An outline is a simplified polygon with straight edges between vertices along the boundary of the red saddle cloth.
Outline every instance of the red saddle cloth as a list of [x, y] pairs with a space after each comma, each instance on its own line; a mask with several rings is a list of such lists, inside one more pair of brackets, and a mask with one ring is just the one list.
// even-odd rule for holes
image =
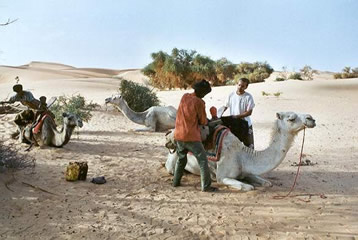
[[230, 132], [230, 129], [224, 126], [218, 126], [215, 130], [213, 135], [209, 142], [211, 142], [211, 144], [205, 144], [206, 149], [209, 150], [214, 148], [214, 152], [207, 152], [207, 157], [209, 161], [219, 161], [220, 159], [223, 142], [224, 137]]
[[[220, 159], [222, 147], [224, 137], [230, 132], [230, 129], [224, 126], [221, 125], [216, 128], [215, 127], [214, 133], [209, 135], [209, 137], [204, 143], [204, 147], [207, 152], [207, 157], [209, 161], [219, 161]], [[208, 150], [211, 150], [214, 149], [214, 152], [208, 152]], [[192, 151], [188, 153], [192, 155]]]
[[48, 114], [46, 112], [43, 116], [42, 114], [40, 121], [38, 121], [38, 122], [33, 128], [33, 133], [36, 134], [40, 133], [41, 131], [41, 127], [42, 129], [43, 122], [46, 118], [47, 117], [51, 118], [52, 121], [54, 121], [52, 117]]

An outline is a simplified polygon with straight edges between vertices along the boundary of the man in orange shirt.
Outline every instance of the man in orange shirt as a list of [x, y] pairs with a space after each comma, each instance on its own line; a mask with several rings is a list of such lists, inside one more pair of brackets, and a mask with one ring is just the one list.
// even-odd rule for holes
[[206, 152], [202, 143], [199, 125], [206, 125], [208, 122], [205, 109], [205, 102], [201, 99], [211, 91], [210, 83], [205, 80], [201, 80], [193, 85], [194, 93], [187, 93], [183, 95], [177, 112], [176, 119], [174, 137], [177, 144], [177, 153], [179, 158], [176, 164], [173, 181], [173, 186], [175, 187], [180, 186], [180, 182], [183, 175], [184, 169], [187, 163], [187, 154], [190, 150], [197, 159], [200, 168], [201, 182], [201, 190], [205, 192], [213, 192], [217, 190], [217, 188], [211, 187], [211, 180]]

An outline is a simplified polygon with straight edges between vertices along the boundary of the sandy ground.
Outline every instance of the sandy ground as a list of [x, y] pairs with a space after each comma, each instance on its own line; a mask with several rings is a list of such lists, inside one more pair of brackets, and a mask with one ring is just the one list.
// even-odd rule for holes
[[[78, 93], [101, 105], [101, 109], [93, 112], [93, 118], [74, 134], [70, 142], [62, 148], [34, 148], [27, 154], [36, 159], [36, 168], [13, 172], [0, 172], [0, 239], [358, 239], [358, 164], [358, 114], [358, 79], [333, 80], [327, 72], [312, 81], [292, 81], [279, 82], [269, 81], [250, 85], [248, 91], [253, 94], [256, 104], [252, 117], [254, 128], [256, 150], [262, 150], [268, 146], [272, 124], [278, 111], [292, 111], [311, 114], [317, 120], [317, 127], [307, 130], [304, 148], [304, 159], [318, 164], [302, 167], [297, 184], [291, 196], [277, 201], [274, 196], [287, 194], [293, 183], [297, 168], [291, 165], [298, 162], [303, 133], [299, 134], [285, 160], [278, 168], [264, 176], [273, 182], [274, 186], [270, 188], [258, 187], [255, 191], [245, 193], [214, 183], [220, 190], [216, 193], [200, 193], [200, 177], [187, 173], [183, 178], [183, 187], [171, 188], [171, 177], [162, 165], [166, 162], [167, 150], [164, 146], [164, 133], [146, 133], [133, 131], [141, 126], [131, 122], [120, 113], [103, 105], [105, 98], [117, 92], [119, 80], [112, 75], [119, 75], [138, 82], [148, 81], [136, 70], [77, 69], [66, 65], [35, 62], [21, 67], [0, 66], [0, 100], [12, 94], [11, 89], [15, 76], [19, 76], [25, 89], [31, 89], [35, 96], [45, 95], [49, 97], [65, 94], [69, 95]], [[89, 166], [88, 181], [66, 182], [64, 178], [65, 169], [70, 161], [87, 161]], [[0, 136], [3, 143], [23, 153], [26, 145], [17, 143], [8, 136], [16, 128], [12, 122], [14, 115], [0, 115]], [[215, 87], [205, 99], [207, 106], [221, 106], [225, 98], [235, 86]], [[163, 105], [177, 106], [184, 91], [161, 91], [157, 93]], [[101, 185], [90, 183], [91, 177], [105, 176], [108, 183]], [[264, 97], [262, 91], [271, 95]], [[273, 93], [282, 93], [277, 98]]]

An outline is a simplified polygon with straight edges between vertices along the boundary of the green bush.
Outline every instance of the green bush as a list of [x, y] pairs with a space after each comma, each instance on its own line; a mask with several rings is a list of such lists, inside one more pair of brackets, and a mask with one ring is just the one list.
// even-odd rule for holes
[[272, 94], [275, 96], [278, 97], [283, 93], [281, 92], [277, 92]]
[[269, 96], [271, 94], [264, 91], [260, 92], [262, 93], [262, 96]]
[[288, 78], [288, 79], [301, 80], [302, 80], [301, 74], [299, 73], [298, 73], [294, 72], [296, 73], [291, 73], [289, 77]]
[[277, 81], [285, 81], [287, 79], [280, 77], [278, 77], [274, 80]]
[[61, 125], [63, 123], [63, 119], [62, 115], [64, 112], [76, 114], [78, 116], [83, 120], [81, 121], [88, 122], [91, 118], [92, 116], [91, 111], [95, 109], [98, 105], [91, 102], [87, 103], [84, 97], [79, 94], [78, 95], [70, 96], [65, 96], [65, 95], [58, 97], [57, 101], [52, 105], [50, 109], [52, 113], [54, 113], [56, 121], [56, 123]]
[[353, 68], [350, 67], [346, 67], [341, 71], [343, 72], [334, 74], [334, 78], [337, 79], [354, 78], [358, 78], [358, 68], [351, 69]]
[[255, 63], [241, 62], [237, 67], [237, 72], [238, 72], [235, 76], [235, 80], [237, 81], [241, 78], [245, 78], [249, 79], [250, 83], [262, 82], [265, 80], [264, 79], [268, 78], [273, 71], [274, 71], [272, 67], [266, 62], [253, 62]]
[[136, 83], [122, 79], [120, 85], [119, 90], [121, 94], [121, 95], [127, 102], [129, 107], [133, 110], [137, 112], [141, 112], [144, 111], [153, 106], [157, 106], [161, 103], [156, 95], [157, 94], [148, 88], [149, 87], [142, 86]]
[[335, 79], [342, 79], [342, 74], [340, 73], [335, 73], [334, 76]]

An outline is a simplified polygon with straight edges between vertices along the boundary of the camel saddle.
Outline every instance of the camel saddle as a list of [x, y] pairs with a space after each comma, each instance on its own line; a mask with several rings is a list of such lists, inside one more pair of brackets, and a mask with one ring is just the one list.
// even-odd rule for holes
[[49, 113], [45, 112], [39, 116], [39, 119], [34, 126], [33, 125], [32, 132], [33, 134], [37, 134], [41, 132], [41, 130], [44, 120], [48, 117], [54, 122], [55, 122], [53, 118]]
[[[208, 160], [213, 161], [219, 161], [221, 153], [223, 139], [230, 131], [231, 130], [227, 127], [222, 125], [222, 123], [221, 119], [218, 119], [214, 120], [210, 120], [208, 124], [209, 128], [209, 134], [206, 140], [204, 142], [203, 140], [203, 145], [207, 153], [207, 156]], [[175, 140], [169, 137], [172, 132], [173, 131], [168, 131], [166, 134], [166, 138], [167, 136], [165, 147], [167, 147], [169, 151], [169, 152], [173, 154], [176, 150], [176, 144]], [[188, 154], [192, 154], [190, 151]]]
[[203, 144], [205, 149], [207, 153], [207, 157], [209, 161], [215, 161], [215, 162], [220, 160], [220, 158], [222, 147], [224, 137], [230, 132], [230, 129], [225, 126], [221, 125], [218, 125], [212, 129], [208, 128], [211, 130], [209, 135], [207, 139]]
[[[213, 161], [216, 162], [220, 160], [221, 153], [223, 142], [224, 137], [230, 132], [230, 129], [227, 127], [220, 124], [223, 123], [219, 120], [214, 122], [209, 122], [209, 134], [206, 140], [203, 143], [205, 151], [206, 149], [207, 158], [209, 161]], [[187, 153], [192, 155], [192, 151]]]

